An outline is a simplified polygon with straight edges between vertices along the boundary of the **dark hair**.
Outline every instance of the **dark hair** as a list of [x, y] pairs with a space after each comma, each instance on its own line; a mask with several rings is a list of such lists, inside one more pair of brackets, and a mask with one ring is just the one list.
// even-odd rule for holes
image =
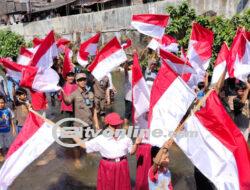
[[6, 101], [5, 96], [1, 95], [0, 96], [0, 100], [3, 100], [6, 104]]
[[75, 75], [75, 73], [73, 72], [68, 72], [66, 75], [66, 77], [74, 77]]
[[250, 83], [250, 74], [248, 74], [247, 78], [247, 82]]
[[151, 149], [151, 158], [153, 162], [153, 158], [155, 158], [157, 154], [160, 150], [160, 148], [156, 146], [152, 146]]
[[235, 87], [236, 91], [241, 90], [245, 90], [246, 88], [246, 84], [242, 82], [241, 82], [237, 84], [236, 85]]
[[16, 92], [17, 97], [18, 96], [23, 95], [27, 95], [27, 91], [23, 88], [22, 89], [21, 87], [17, 89]]
[[205, 87], [205, 83], [203, 82], [199, 82], [198, 85], [197, 85], [200, 90], [204, 88]]

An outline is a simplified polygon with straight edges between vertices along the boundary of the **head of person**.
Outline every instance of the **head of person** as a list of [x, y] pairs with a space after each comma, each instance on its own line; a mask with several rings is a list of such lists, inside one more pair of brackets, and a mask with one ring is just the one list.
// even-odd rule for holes
[[82, 88], [82, 89], [86, 87], [87, 81], [87, 75], [84, 73], [80, 73], [76, 74], [76, 75], [75, 79], [76, 77], [76, 82], [78, 86], [78, 87]]
[[203, 98], [205, 94], [204, 89], [205, 91], [205, 83], [203, 82], [199, 82], [197, 86], [197, 97], [198, 99], [202, 99]]
[[114, 112], [112, 112], [105, 116], [104, 120], [105, 124], [109, 126], [110, 128], [114, 130], [122, 128], [121, 127], [121, 126], [124, 122], [123, 118], [122, 120], [119, 114]]
[[[169, 156], [169, 152], [167, 151], [166, 153], [162, 154], [162, 156], [160, 160], [160, 166], [163, 167], [168, 167], [169, 161], [170, 163]], [[152, 146], [151, 150], [151, 154], [152, 162], [155, 157], [156, 159], [156, 156], [160, 150], [160, 148], [156, 146]]]
[[153, 59], [149, 60], [149, 69], [152, 71], [154, 71], [157, 67], [158, 64], [156, 59]]
[[247, 77], [247, 81], [250, 85], [250, 73]]
[[75, 78], [75, 74], [72, 72], [68, 72], [70, 73], [67, 73], [66, 77], [66, 81], [71, 84], [74, 82]]
[[242, 97], [243, 97], [245, 89], [246, 89], [246, 84], [242, 82], [241, 82], [237, 84], [236, 84], [235, 88], [236, 90], [237, 96], [241, 98]]
[[19, 87], [16, 91], [16, 96], [18, 100], [25, 101], [27, 100], [27, 91], [25, 89], [20, 87], [20, 89]]
[[4, 96], [0, 95], [0, 109], [4, 109], [6, 104], [6, 101]]

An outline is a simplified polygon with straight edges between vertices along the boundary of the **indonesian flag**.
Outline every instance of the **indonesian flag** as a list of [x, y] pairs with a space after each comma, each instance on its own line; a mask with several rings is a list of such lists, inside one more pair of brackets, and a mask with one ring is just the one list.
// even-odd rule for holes
[[53, 64], [53, 58], [57, 56], [58, 56], [58, 51], [55, 40], [53, 31], [51, 31], [42, 42], [39, 46], [31, 61], [30, 67], [31, 66], [32, 66], [40, 68], [44, 70], [45, 69], [50, 68]]
[[165, 51], [161, 49], [160, 50], [160, 56], [173, 70], [177, 73], [181, 75], [181, 74], [186, 73], [195, 73], [195, 72], [192, 67], [190, 63], [187, 60], [186, 62], [180, 58], [173, 54], [169, 52]]
[[30, 112], [25, 122], [21, 132], [20, 132], [15, 140], [12, 144], [7, 154], [6, 159], [0, 171], [0, 189], [3, 190], [7, 190], [7, 189], [24, 169], [42, 154], [55, 140], [53, 137], [52, 132], [53, 126], [36, 115], [34, 113]]
[[128, 38], [125, 43], [122, 43], [121, 47], [124, 49], [126, 49], [130, 47], [131, 47], [132, 43], [132, 40]]
[[[65, 45], [68, 45], [70, 42], [70, 40], [63, 38], [59, 38], [56, 42], [56, 44], [60, 53], [64, 53], [65, 51], [65, 49], [69, 48]], [[73, 54], [73, 52], [71, 51], [72, 56]]]
[[234, 77], [243, 81], [246, 81], [248, 73], [249, 75], [250, 73], [250, 42], [248, 38], [247, 40], [248, 35], [248, 31], [247, 33], [244, 29], [239, 29], [233, 41], [229, 54], [227, 61], [228, 63], [228, 69], [229, 75], [231, 78]]
[[227, 63], [226, 61], [229, 54], [229, 49], [226, 43], [224, 42], [219, 53], [217, 58], [214, 64], [213, 74], [211, 82], [211, 84], [214, 84], [218, 82], [224, 71], [226, 69]]
[[146, 14], [141, 14], [137, 15], [133, 15], [131, 25], [137, 30], [141, 33], [152, 37], [158, 39], [162, 39], [163, 36], [165, 31], [165, 27], [166, 27], [169, 21], [170, 16], [168, 15], [147, 14]]
[[57, 73], [53, 69], [49, 68], [45, 70], [42, 71], [38, 68], [30, 66], [23, 66], [9, 60], [10, 59], [2, 58], [4, 59], [0, 59], [0, 61], [6, 69], [8, 69], [21, 73], [20, 86], [21, 86], [42, 92], [52, 92], [60, 90], [60, 87], [56, 85], [59, 83], [59, 77]]
[[102, 34], [98, 33], [96, 35], [90, 38], [86, 41], [81, 44], [80, 47], [79, 51], [77, 55], [77, 60], [80, 65], [84, 67], [87, 65], [88, 65], [88, 57], [89, 55], [92, 56], [96, 55], [98, 44], [100, 37], [100, 35]]
[[[155, 80], [152, 89], [150, 97], [149, 121], [150, 135], [150, 144], [156, 146], [162, 147], [166, 140], [168, 140], [171, 132], [174, 132], [176, 128], [179, 124], [183, 117], [194, 100], [196, 96], [195, 94], [187, 85], [167, 64], [163, 63]], [[158, 131], [157, 130], [162, 132], [160, 137], [154, 135], [154, 131]]]
[[38, 46], [42, 43], [44, 39], [41, 39], [37, 37], [36, 36], [33, 40], [33, 48], [37, 47]]
[[184, 134], [195, 134], [191, 136], [183, 135], [176, 137], [175, 141], [178, 145], [197, 168], [215, 185], [216, 189], [223, 190], [250, 190], [250, 153], [246, 142], [242, 134], [225, 110], [220, 100], [215, 91], [213, 91], [206, 100], [205, 106], [188, 118], [183, 131]]
[[116, 37], [114, 37], [111, 41], [106, 44], [103, 48], [96, 56], [94, 60], [88, 67], [88, 69], [97, 80], [99, 81], [110, 72], [119, 65], [127, 60], [126, 54], [125, 53]]
[[187, 55], [188, 58], [193, 67], [198, 71], [200, 70], [204, 71], [208, 68], [210, 60], [212, 56], [212, 52], [213, 40], [214, 36], [212, 31], [204, 27], [197, 23], [193, 23], [192, 28], [191, 36], [190, 38], [188, 50]]
[[62, 76], [65, 78], [67, 74], [68, 73], [72, 71], [73, 71], [74, 67], [74, 66], [71, 60], [71, 55], [70, 57], [71, 52], [69, 51], [72, 51], [68, 48], [66, 48], [65, 51], [64, 60], [62, 72]]
[[179, 49], [178, 48], [178, 44], [176, 39], [169, 35], [164, 35], [161, 40], [154, 38], [151, 40], [147, 47], [153, 50], [162, 49], [166, 51], [177, 53]]
[[57, 47], [59, 47], [63, 45], [65, 46], [66, 45], [70, 43], [70, 40], [63, 38], [59, 38], [56, 42]]
[[[134, 61], [132, 69], [132, 93], [133, 99], [132, 97], [134, 109], [134, 118], [137, 123], [139, 117], [143, 115], [145, 113], [149, 111], [149, 104], [150, 96], [150, 92], [147, 85], [142, 73], [141, 68], [139, 62], [138, 54], [136, 53], [134, 53]], [[137, 124], [140, 126], [140, 123]]]
[[21, 47], [20, 50], [19, 55], [17, 59], [17, 63], [23, 65], [28, 65], [30, 62], [33, 56], [33, 52], [28, 49], [29, 48]]

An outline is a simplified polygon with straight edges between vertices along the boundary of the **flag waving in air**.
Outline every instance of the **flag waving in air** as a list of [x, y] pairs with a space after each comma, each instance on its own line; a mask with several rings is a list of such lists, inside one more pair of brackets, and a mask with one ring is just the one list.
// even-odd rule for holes
[[243, 81], [246, 81], [248, 73], [249, 75], [250, 73], [250, 37], [249, 32], [245, 31], [245, 29], [241, 29], [240, 27], [237, 32], [230, 49], [229, 55], [227, 59], [229, 76], [232, 78], [233, 77], [234, 77]]
[[188, 133], [196, 131], [195, 135], [188, 137], [189, 136], [176, 137], [175, 141], [178, 145], [197, 168], [215, 185], [216, 189], [223, 190], [246, 190], [250, 189], [250, 153], [246, 142], [240, 130], [234, 123], [224, 108], [218, 96], [214, 90], [208, 97], [204, 105], [200, 110], [193, 114], [188, 118], [184, 127], [184, 131], [187, 135], [192, 133]]
[[[139, 62], [138, 54], [136, 53], [134, 53], [133, 61], [132, 74], [132, 93], [133, 99], [132, 97], [134, 109], [134, 117], [135, 121], [143, 114], [149, 111], [149, 107], [150, 93], [147, 85], [142, 73], [141, 68]], [[139, 126], [141, 125], [139, 124], [138, 124]]]
[[152, 37], [158, 39], [162, 39], [163, 36], [165, 31], [165, 27], [166, 27], [168, 23], [170, 18], [169, 15], [165, 15], [149, 14], [141, 14], [137, 15], [133, 15], [131, 25], [141, 33]]
[[195, 73], [195, 72], [191, 65], [188, 61], [185, 61], [173, 54], [169, 52], [165, 51], [161, 49], [160, 50], [160, 56], [174, 71], [180, 75], [182, 75], [184, 73]]
[[26, 66], [20, 65], [14, 62], [13, 62], [6, 58], [2, 58], [0, 61], [6, 69], [9, 69], [16, 72], [20, 73], [20, 86], [21, 86], [38, 91], [45, 92], [50, 92], [57, 91], [61, 88], [60, 87], [56, 85], [59, 83], [59, 77], [57, 73], [53, 69], [49, 68], [41, 72], [39, 72], [39, 68], [30, 66]]
[[227, 62], [226, 61], [229, 54], [229, 49], [226, 43], [224, 42], [219, 53], [217, 58], [214, 64], [214, 68], [213, 73], [211, 84], [214, 84], [218, 82], [223, 73], [227, 66]]
[[117, 38], [115, 37], [104, 46], [96, 56], [94, 60], [88, 67], [88, 69], [97, 80], [100, 80], [106, 75], [119, 65], [127, 60], [127, 59], [126, 55], [119, 42]]
[[153, 49], [153, 50], [162, 49], [166, 51], [177, 53], [178, 51], [178, 44], [176, 39], [169, 35], [164, 35], [161, 40], [153, 38], [148, 45], [148, 48]]
[[54, 127], [43, 119], [31, 112], [30, 112], [25, 122], [21, 131], [15, 140], [10, 147], [6, 157], [6, 159], [0, 171], [0, 190], [7, 190], [8, 188], [23, 170], [43, 153], [55, 140], [52, 134], [52, 128]]
[[86, 41], [81, 44], [80, 47], [79, 51], [77, 55], [77, 60], [80, 65], [84, 67], [87, 65], [88, 65], [88, 56], [91, 55], [91, 56], [96, 55], [98, 43], [100, 38], [101, 33], [97, 33], [96, 35], [90, 38]]
[[[165, 141], [169, 139], [169, 133], [175, 131], [180, 122], [190, 106], [194, 100], [196, 96], [195, 94], [187, 85], [167, 64], [163, 63], [155, 80], [152, 89], [150, 97], [149, 122], [149, 127], [151, 132], [150, 134], [150, 144], [161, 147], [165, 142]], [[155, 130], [159, 130], [163, 133], [161, 137], [157, 137], [151, 133]]]
[[54, 33], [52, 30], [41, 43], [38, 48], [33, 57], [31, 61], [30, 66], [36, 67], [42, 70], [44, 70], [51, 67], [53, 65], [53, 61], [54, 57], [58, 56], [58, 49], [55, 40]]

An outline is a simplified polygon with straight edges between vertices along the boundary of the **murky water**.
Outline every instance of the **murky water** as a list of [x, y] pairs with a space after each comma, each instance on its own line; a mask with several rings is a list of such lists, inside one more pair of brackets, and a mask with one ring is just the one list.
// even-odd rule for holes
[[[98, 154], [83, 154], [81, 157], [81, 161], [83, 168], [79, 170], [75, 169], [73, 164], [72, 151], [71, 149], [62, 147], [55, 143], [37, 160], [32, 163], [15, 181], [9, 190], [91, 190], [96, 188], [96, 180], [98, 165], [100, 158]], [[173, 177], [174, 190], [195, 190], [195, 182], [193, 176], [193, 166], [191, 163], [176, 145], [173, 145], [170, 151], [170, 161], [171, 159], [170, 167]], [[111, 109], [123, 115], [124, 114], [123, 85], [124, 78], [122, 74], [116, 71], [113, 75], [113, 82], [118, 92], [115, 98], [115, 102]], [[136, 165], [135, 156], [129, 157], [130, 171], [132, 184], [134, 184], [135, 180]], [[56, 109], [49, 111], [49, 117], [55, 121], [59, 120], [61, 117], [59, 112], [58, 114], [59, 104], [57, 101]], [[38, 165], [45, 159], [51, 160], [46, 165]]]

